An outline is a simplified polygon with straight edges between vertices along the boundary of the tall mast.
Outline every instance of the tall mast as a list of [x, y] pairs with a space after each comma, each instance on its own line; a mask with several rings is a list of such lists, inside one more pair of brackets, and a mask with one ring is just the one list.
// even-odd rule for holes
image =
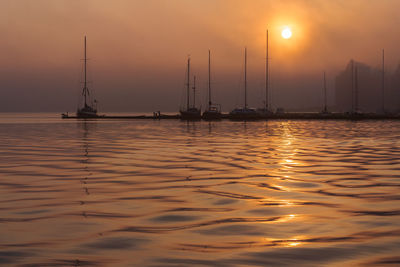
[[324, 71], [324, 111], [326, 114], [327, 110], [327, 95], [326, 80], [326, 74]]
[[245, 104], [244, 108], [247, 109], [247, 47], [245, 47], [245, 68], [244, 77], [245, 87], [244, 85], [245, 89]]
[[269, 49], [268, 48], [269, 44], [268, 35], [268, 31], [267, 29], [266, 36], [266, 85], [265, 83], [266, 88], [265, 105], [265, 111], [267, 111], [269, 106], [268, 102], [269, 102], [268, 96], [269, 92]]
[[385, 52], [383, 48], [382, 53], [382, 112], [385, 112]]
[[187, 70], [187, 110], [189, 110], [189, 104], [190, 98], [189, 94], [190, 86], [190, 57], [188, 57]]
[[351, 112], [354, 112], [354, 60], [351, 60]]
[[193, 108], [197, 107], [195, 106], [196, 94], [196, 76], [194, 76], [193, 91]]
[[358, 110], [358, 67], [356, 64], [355, 69], [355, 75], [354, 73], [355, 77], [355, 112], [359, 111]]
[[208, 58], [208, 82], [209, 104], [208, 102], [209, 106], [209, 110], [212, 104], [211, 99], [211, 54], [209, 49]]
[[87, 90], [88, 92], [87, 85], [87, 62], [86, 39], [86, 35], [84, 38], [84, 87], [83, 92], [84, 96], [85, 108], [87, 105]]

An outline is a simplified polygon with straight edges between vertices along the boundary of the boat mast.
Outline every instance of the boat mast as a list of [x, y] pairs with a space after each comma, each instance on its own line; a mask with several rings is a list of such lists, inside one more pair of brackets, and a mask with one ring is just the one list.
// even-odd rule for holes
[[208, 83], [209, 99], [209, 111], [211, 108], [212, 103], [211, 98], [211, 61], [210, 56], [211, 58], [210, 51], [209, 49], [208, 58]]
[[86, 35], [84, 38], [84, 89], [83, 87], [84, 100], [85, 108], [87, 105], [87, 96], [88, 92], [87, 83], [87, 62], [86, 39]]
[[189, 110], [189, 104], [190, 98], [189, 100], [190, 95], [189, 97], [190, 83], [190, 57], [188, 57], [187, 70], [187, 110]]
[[193, 108], [197, 107], [195, 106], [196, 94], [196, 76], [194, 76], [193, 91]]
[[385, 113], [385, 52], [383, 48], [382, 53], [382, 112]]
[[265, 105], [265, 111], [267, 111], [269, 107], [269, 101], [268, 97], [269, 91], [269, 48], [268, 31], [267, 29], [266, 36], [266, 85], [265, 83], [266, 88]]
[[354, 112], [354, 60], [351, 60], [351, 112]]
[[355, 77], [355, 112], [359, 111], [358, 110], [358, 67], [356, 64], [355, 69], [355, 75], [354, 73]]
[[327, 110], [327, 95], [326, 80], [326, 74], [324, 71], [324, 111], [326, 114]]
[[244, 80], [245, 86], [244, 84], [245, 90], [245, 104], [244, 108], [247, 109], [247, 47], [245, 47], [245, 65]]

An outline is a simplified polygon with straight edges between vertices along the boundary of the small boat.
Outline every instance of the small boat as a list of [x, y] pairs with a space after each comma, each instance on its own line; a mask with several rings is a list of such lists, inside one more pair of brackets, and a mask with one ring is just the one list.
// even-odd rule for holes
[[183, 120], [200, 120], [201, 118], [201, 109], [196, 108], [195, 104], [196, 88], [196, 76], [194, 76], [194, 81], [192, 89], [193, 89], [193, 106], [190, 106], [190, 57], [188, 58], [187, 69], [187, 94], [186, 109], [180, 109], [180, 113], [182, 121]]
[[220, 105], [212, 103], [211, 96], [211, 54], [209, 49], [208, 66], [208, 95], [209, 99], [208, 100], [208, 109], [203, 112], [202, 118], [205, 120], [220, 120], [221, 118], [221, 109]]
[[93, 118], [98, 117], [97, 110], [97, 102], [96, 100], [92, 101], [95, 103], [89, 103], [88, 100], [90, 93], [89, 89], [87, 85], [87, 54], [86, 41], [86, 37], [85, 35], [84, 42], [84, 86], [82, 90], [82, 94], [84, 97], [84, 105], [82, 108], [78, 108], [76, 115], [79, 118]]
[[261, 118], [261, 116], [255, 109], [249, 108], [248, 109], [247, 100], [247, 48], [245, 48], [245, 62], [244, 83], [244, 87], [245, 91], [244, 98], [244, 107], [242, 108], [236, 108], [229, 113], [229, 118], [233, 120], [252, 120]]

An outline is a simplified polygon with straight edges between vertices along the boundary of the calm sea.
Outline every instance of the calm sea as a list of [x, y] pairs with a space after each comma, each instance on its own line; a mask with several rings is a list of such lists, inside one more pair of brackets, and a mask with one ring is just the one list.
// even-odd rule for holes
[[376, 266], [400, 264], [400, 121], [364, 121], [360, 122], [340, 121], [188, 122], [169, 120], [108, 120], [89, 121], [60, 119], [58, 114], [0, 114], [0, 265], [23, 266], [186, 266]]

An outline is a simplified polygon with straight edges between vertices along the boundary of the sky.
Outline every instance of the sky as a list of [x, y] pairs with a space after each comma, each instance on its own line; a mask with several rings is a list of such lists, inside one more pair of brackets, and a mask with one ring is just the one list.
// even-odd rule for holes
[[[248, 52], [248, 89], [249, 107], [261, 107], [265, 87], [266, 31], [269, 30], [270, 94], [272, 107], [300, 109], [322, 106], [323, 71], [327, 73], [329, 104], [334, 105], [335, 76], [353, 59], [378, 68], [381, 64], [381, 52], [385, 49], [387, 71], [394, 71], [400, 62], [400, 19], [398, 15], [400, 0], [248, 0], [4, 0], [0, 0], [0, 111], [13, 112], [54, 112], [75, 111], [79, 102], [82, 78], [83, 38], [87, 36], [89, 61], [88, 68], [89, 86], [98, 102], [100, 112], [173, 112], [178, 111], [184, 100], [186, 64], [189, 54], [192, 62], [192, 73], [197, 76], [197, 98], [206, 108], [208, 50], [211, 49], [213, 101], [221, 104], [224, 112], [243, 105], [244, 47]], [[287, 41], [281, 37], [281, 30], [288, 25], [294, 34]]]

